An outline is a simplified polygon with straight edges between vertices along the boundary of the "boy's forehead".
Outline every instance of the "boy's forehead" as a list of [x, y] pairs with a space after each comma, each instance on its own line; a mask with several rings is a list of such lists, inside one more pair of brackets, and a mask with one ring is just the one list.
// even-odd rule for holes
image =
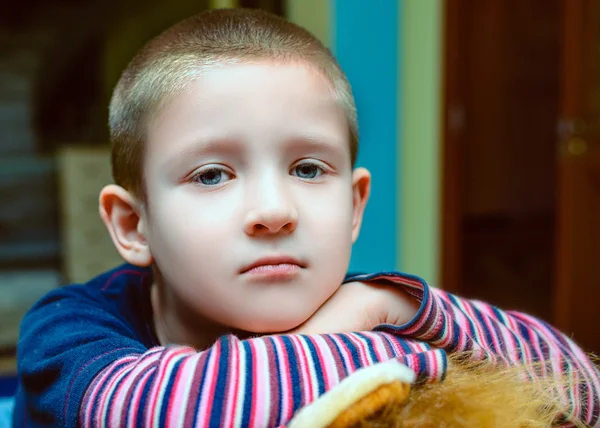
[[343, 108], [335, 99], [330, 81], [312, 66], [296, 62], [274, 62], [270, 61], [222, 65], [208, 69], [201, 73], [163, 106], [148, 124], [148, 150], [164, 152], [165, 146], [158, 142], [169, 141], [170, 152], [186, 152], [199, 145], [218, 146], [226, 149], [227, 142], [243, 139], [249, 135], [258, 137], [261, 132], [268, 138], [268, 132], [309, 141], [326, 141], [347, 147], [349, 139], [347, 122]]
[[221, 95], [258, 96], [269, 93], [268, 89], [276, 89], [278, 93], [293, 95], [305, 95], [305, 98], [325, 102], [330, 101], [335, 93], [333, 82], [315, 65], [305, 60], [282, 60], [264, 59], [249, 61], [219, 62], [200, 68], [188, 82], [182, 86], [184, 92], [198, 94], [198, 86], [201, 86], [201, 90], [215, 95]]
[[214, 123], [214, 120], [234, 115], [237, 111], [245, 111], [260, 116], [261, 112], [269, 113], [281, 106], [280, 112], [294, 118], [293, 113], [307, 113], [320, 118], [329, 111], [339, 117], [344, 113], [335, 96], [332, 84], [324, 75], [310, 67], [300, 63], [261, 62], [236, 64], [209, 68], [184, 84], [181, 90], [165, 99], [150, 118], [148, 128], [165, 127], [165, 122], [182, 123], [191, 120], [199, 123], [206, 122]]

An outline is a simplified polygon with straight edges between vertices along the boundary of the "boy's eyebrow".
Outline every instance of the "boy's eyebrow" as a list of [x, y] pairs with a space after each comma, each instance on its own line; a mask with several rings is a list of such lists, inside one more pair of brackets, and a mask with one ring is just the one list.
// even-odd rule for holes
[[235, 153], [239, 153], [242, 149], [242, 145], [240, 141], [235, 139], [221, 138], [217, 138], [215, 139], [197, 139], [186, 145], [180, 150], [165, 160], [163, 166], [168, 168], [179, 165], [182, 162], [190, 158], [196, 157], [201, 154], [205, 155], [213, 153], [226, 153], [230, 154]]
[[[244, 150], [244, 144], [241, 140], [234, 138], [199, 138], [187, 144], [181, 149], [165, 159], [161, 166], [167, 170], [173, 170], [177, 169], [188, 160], [196, 158], [201, 155], [220, 154], [233, 155], [238, 154]], [[334, 156], [340, 155], [349, 150], [349, 143], [345, 142], [338, 142], [337, 138], [329, 136], [325, 134], [307, 133], [298, 133], [287, 138], [283, 144], [285, 150], [292, 153], [298, 151], [315, 151], [326, 152]]]
[[337, 138], [333, 138], [325, 135], [309, 134], [298, 134], [289, 139], [286, 143], [287, 149], [292, 150], [296, 148], [303, 150], [312, 150], [323, 151], [323, 150], [332, 154], [338, 154], [347, 150], [349, 150], [349, 143], [337, 141]]

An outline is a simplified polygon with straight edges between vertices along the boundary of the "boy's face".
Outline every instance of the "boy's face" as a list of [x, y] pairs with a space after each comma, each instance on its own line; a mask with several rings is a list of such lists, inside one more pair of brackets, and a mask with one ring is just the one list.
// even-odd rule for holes
[[256, 332], [284, 331], [296, 327], [311, 316], [338, 288], [347, 270], [352, 244], [357, 237], [370, 183], [369, 173], [363, 169], [352, 170], [349, 147], [349, 133], [344, 111], [331, 94], [331, 84], [320, 74], [303, 63], [260, 62], [251, 64], [225, 65], [206, 72], [164, 108], [149, 126], [144, 176], [149, 204], [142, 210], [138, 231], [145, 237], [152, 257], [159, 268], [168, 293], [167, 299], [215, 322], [239, 329]]

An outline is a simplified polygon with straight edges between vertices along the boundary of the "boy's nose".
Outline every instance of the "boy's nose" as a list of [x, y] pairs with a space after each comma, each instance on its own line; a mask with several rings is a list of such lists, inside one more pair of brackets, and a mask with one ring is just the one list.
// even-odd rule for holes
[[289, 208], [282, 208], [278, 209], [260, 209], [249, 212], [244, 227], [245, 233], [251, 236], [286, 234], [290, 234], [296, 229], [298, 218], [296, 210]]
[[248, 201], [252, 201], [247, 212], [245, 220], [244, 229], [245, 233], [250, 236], [262, 236], [282, 234], [290, 234], [296, 229], [298, 220], [298, 214], [290, 189], [286, 187], [275, 171], [265, 168], [259, 178], [248, 190], [246, 196]]

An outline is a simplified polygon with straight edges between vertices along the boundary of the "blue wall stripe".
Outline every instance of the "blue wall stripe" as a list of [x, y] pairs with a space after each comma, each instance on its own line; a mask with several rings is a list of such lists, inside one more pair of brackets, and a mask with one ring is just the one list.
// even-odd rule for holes
[[352, 271], [375, 271], [396, 269], [398, 228], [401, 222], [398, 216], [399, 189], [397, 185], [398, 137], [398, 61], [399, 33], [398, 29], [399, 13], [397, 0], [338, 0], [332, 2], [333, 31], [332, 46], [334, 52], [351, 83], [357, 104], [360, 132], [360, 146], [357, 166], [363, 166], [369, 169], [372, 175], [372, 193], [365, 215], [360, 236], [354, 247], [350, 267]]

